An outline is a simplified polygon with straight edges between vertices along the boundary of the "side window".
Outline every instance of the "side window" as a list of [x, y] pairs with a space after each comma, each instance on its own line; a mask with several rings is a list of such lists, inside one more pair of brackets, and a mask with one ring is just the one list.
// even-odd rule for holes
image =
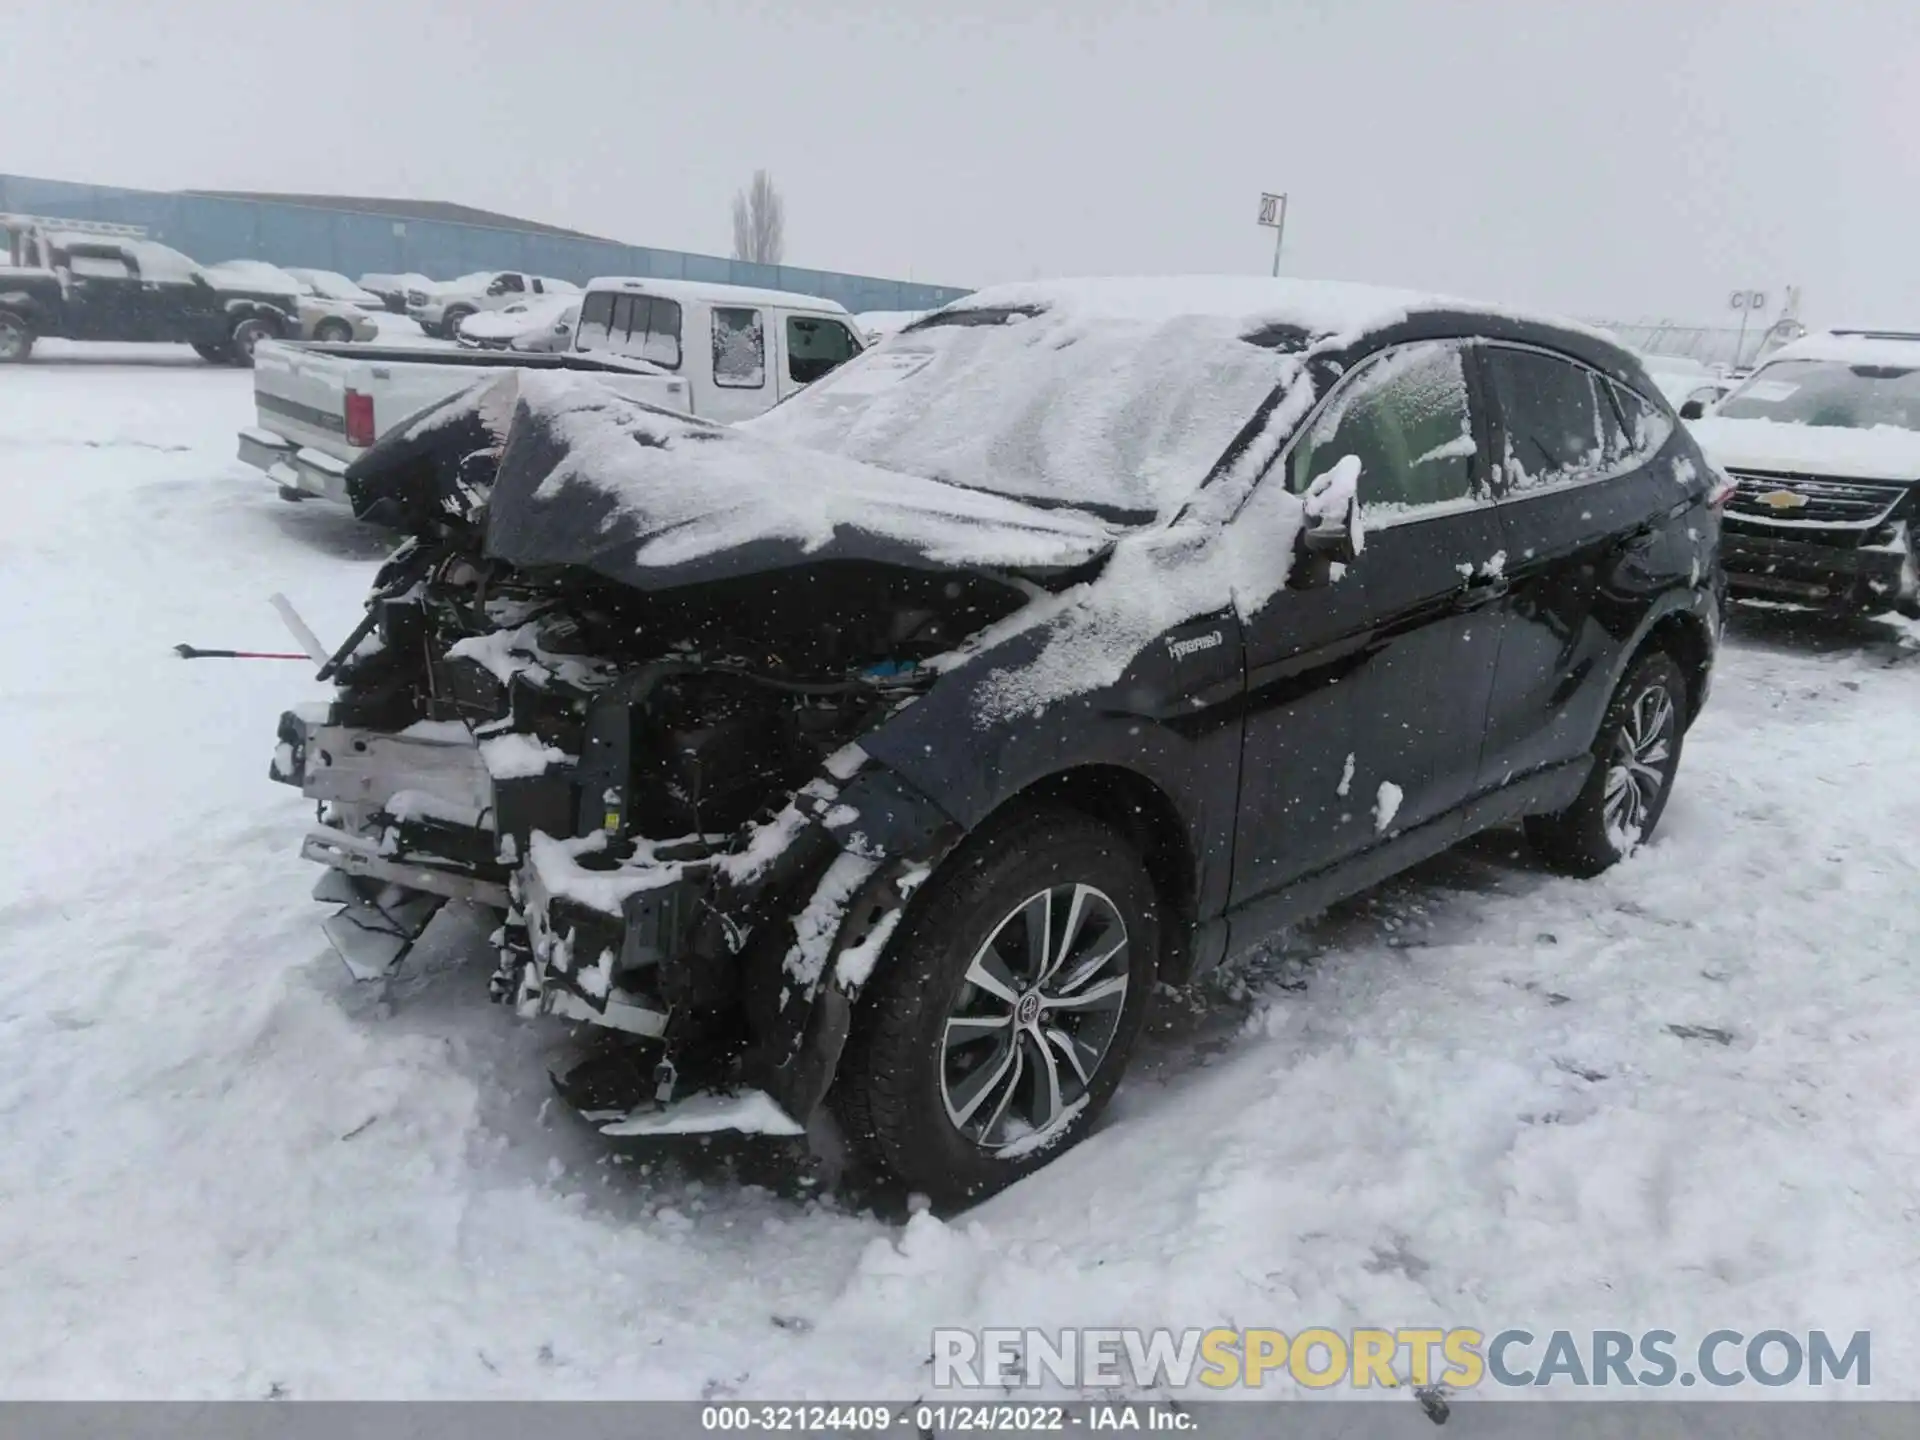
[[1605, 381], [1580, 364], [1540, 352], [1493, 345], [1488, 351], [1488, 368], [1505, 435], [1504, 469], [1509, 489], [1516, 494], [1586, 479], [1610, 467], [1605, 416], [1611, 414]]
[[531, 278], [531, 285], [532, 291], [536, 294], [544, 294], [545, 292], [541, 279], [538, 277]]
[[576, 334], [576, 347], [583, 350], [606, 346], [609, 342], [615, 296], [608, 291], [591, 293], [583, 301]]
[[713, 375], [716, 385], [725, 388], [761, 388], [765, 383], [764, 331], [761, 314], [757, 309], [730, 307], [715, 307], [712, 312]]
[[1486, 497], [1476, 482], [1476, 453], [1462, 353], [1457, 344], [1433, 343], [1406, 346], [1373, 360], [1340, 391], [1293, 452], [1288, 488], [1303, 494], [1314, 481], [1349, 454], [1360, 460], [1357, 494], [1363, 517], [1370, 512], [1377, 518]]
[[788, 316], [786, 326], [789, 377], [796, 383], [806, 384], [818, 379], [859, 353], [860, 347], [846, 326], [834, 320], [799, 316]]
[[644, 341], [635, 346], [631, 353], [668, 369], [679, 369], [681, 362], [681, 308], [677, 301], [654, 296], [650, 301], [648, 323]]
[[1624, 422], [1629, 451], [1636, 458], [1650, 457], [1664, 447], [1672, 432], [1673, 422], [1659, 407], [1626, 386], [1611, 383], [1610, 388]]
[[133, 278], [133, 271], [126, 258], [120, 251], [101, 248], [74, 248], [68, 255], [68, 268], [75, 277], [124, 280]]

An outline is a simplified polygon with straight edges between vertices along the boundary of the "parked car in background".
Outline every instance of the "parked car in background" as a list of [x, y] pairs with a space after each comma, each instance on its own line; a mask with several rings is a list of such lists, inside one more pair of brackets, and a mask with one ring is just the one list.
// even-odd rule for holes
[[[940, 309], [744, 426], [724, 427], [613, 398], [592, 376], [512, 373], [422, 419], [356, 464], [357, 499], [416, 535], [377, 578], [364, 620], [331, 660], [333, 704], [283, 716], [271, 772], [321, 807], [302, 852], [325, 866], [326, 933], [362, 978], [387, 977], [446, 897], [500, 911], [494, 993], [520, 1010], [625, 1032], [621, 1066], [646, 1079], [613, 1134], [697, 1124], [799, 1133], [826, 1104], [861, 1161], [951, 1207], [1035, 1170], [1089, 1132], [1121, 1079], [1156, 983], [1188, 981], [1316, 911], [1492, 825], [1520, 820], [1545, 861], [1575, 875], [1601, 872], [1655, 833], [1707, 691], [1719, 634], [1716, 475], [1632, 354], [1585, 328], [1372, 287], [1216, 278], [1007, 285]], [[717, 377], [748, 368], [733, 310], [758, 311], [756, 368], [782, 354], [783, 301], [650, 290], [637, 282], [594, 282], [584, 303], [631, 336], [673, 335], [683, 365], [713, 332]], [[673, 299], [675, 325], [634, 312]]]
[[328, 343], [368, 342], [378, 337], [371, 311], [361, 305], [320, 295], [313, 284], [291, 270], [251, 259], [224, 261], [204, 268], [222, 286], [246, 286], [258, 293], [277, 295], [296, 318], [296, 330], [286, 338], [308, 339]]
[[1703, 410], [1710, 407], [1732, 388], [1735, 382], [1732, 377], [1693, 358], [1642, 353], [1641, 358], [1652, 380], [1676, 411], [1693, 403]]
[[437, 282], [422, 274], [415, 272], [395, 273], [372, 272], [361, 275], [358, 284], [378, 297], [389, 312], [403, 314], [407, 313], [409, 293], [417, 291], [424, 294], [432, 289]]
[[925, 311], [873, 311], [857, 313], [854, 318], [866, 345], [871, 346], [879, 343], [900, 331], [929, 312]]
[[688, 383], [648, 365], [611, 356], [548, 355], [371, 344], [347, 346], [269, 344], [257, 351], [254, 380], [256, 423], [239, 432], [239, 458], [266, 472], [285, 499], [319, 498], [347, 504], [347, 468], [376, 441], [423, 410], [488, 379], [495, 371], [519, 367], [597, 375], [615, 394], [680, 411], [687, 407]]
[[1727, 471], [1737, 487], [1726, 511], [1724, 561], [1734, 595], [1796, 602], [1836, 613], [1872, 614], [1893, 610], [1920, 617], [1920, 332], [1847, 330], [1809, 336], [1779, 349], [1708, 415], [1690, 426], [1710, 457]]
[[503, 310], [481, 312], [464, 318], [455, 339], [464, 346], [483, 349], [510, 349], [526, 353], [549, 353], [571, 349], [581, 304], [578, 296], [554, 295], [517, 303]]
[[243, 275], [216, 276], [179, 251], [149, 239], [139, 227], [20, 215], [0, 215], [0, 234], [6, 235], [6, 265], [0, 265], [0, 361], [25, 361], [41, 336], [80, 340], [188, 344], [208, 362], [248, 365], [259, 341], [295, 333], [299, 325], [294, 293], [278, 284], [259, 288]]
[[627, 356], [647, 361], [686, 378], [693, 414], [730, 424], [760, 414], [845, 363], [865, 349], [852, 315], [834, 302], [802, 294], [681, 280], [603, 277], [588, 282], [574, 339], [578, 352]]
[[580, 287], [562, 280], [510, 271], [477, 272], [421, 289], [410, 289], [407, 298], [407, 313], [431, 336], [452, 339], [467, 316], [484, 311], [503, 310], [514, 303], [550, 295], [579, 295]]

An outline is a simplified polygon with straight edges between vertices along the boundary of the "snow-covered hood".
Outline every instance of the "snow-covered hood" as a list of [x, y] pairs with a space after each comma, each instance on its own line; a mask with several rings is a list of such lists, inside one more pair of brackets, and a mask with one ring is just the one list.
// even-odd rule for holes
[[657, 590], [826, 561], [864, 561], [923, 569], [1059, 573], [1083, 565], [1108, 551], [1118, 534], [1113, 525], [1078, 510], [1054, 509], [779, 443], [620, 397], [587, 376], [510, 371], [399, 427], [356, 464], [348, 479], [361, 514], [386, 497], [421, 514], [419, 488], [446, 480], [445, 459], [422, 465], [436, 448], [456, 454], [495, 448], [500, 456], [486, 499], [486, 552], [519, 566], [579, 566], [638, 589]]
[[469, 317], [461, 324], [462, 332], [476, 338], [511, 339], [524, 334], [548, 328], [578, 309], [580, 302], [577, 297], [557, 296], [533, 302], [524, 302], [500, 311], [483, 312]]
[[1866, 429], [1786, 423], [1763, 419], [1738, 419], [1709, 416], [1690, 423], [1691, 433], [1712, 460], [1722, 468], [1805, 473], [1836, 478], [1912, 482], [1920, 479], [1920, 432], [1884, 425]]

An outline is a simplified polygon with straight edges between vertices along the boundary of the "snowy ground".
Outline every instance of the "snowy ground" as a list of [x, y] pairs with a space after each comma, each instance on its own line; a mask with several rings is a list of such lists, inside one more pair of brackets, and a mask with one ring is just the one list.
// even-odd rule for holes
[[68, 350], [0, 376], [0, 755], [7, 806], [0, 855], [0, 1394], [230, 1397], [918, 1395], [931, 1325], [1407, 1325], [1874, 1330], [1874, 1393], [1920, 1395], [1913, 1326], [1920, 1180], [1920, 650], [1911, 631], [1876, 623], [1837, 634], [1763, 612], [1741, 620], [1656, 846], [1596, 883], [1540, 875], [1504, 836], [1483, 839], [1309, 927], [1235, 989], [1166, 1002], [1149, 1052], [1100, 1135], [1029, 1181], [953, 1223], [856, 1213], [796, 1180], [779, 1144], [618, 1148], [545, 1102], [544, 1066], [568, 1042], [488, 1005], [474, 931], [442, 926], [422, 977], [382, 1008], [327, 954], [296, 848], [304, 807], [265, 777], [277, 713], [318, 692], [299, 665], [177, 660], [171, 645], [288, 649], [265, 595], [284, 589], [324, 636], [349, 626], [382, 544], [334, 511], [286, 504], [232, 455], [233, 431], [250, 420], [249, 375], [150, 350], [134, 365]]

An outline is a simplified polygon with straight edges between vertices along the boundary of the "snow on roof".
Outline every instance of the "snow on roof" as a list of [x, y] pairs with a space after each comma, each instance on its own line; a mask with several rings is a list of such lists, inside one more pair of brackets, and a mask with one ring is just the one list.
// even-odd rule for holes
[[1911, 367], [1920, 366], [1920, 331], [1912, 332], [1912, 338], [1892, 338], [1904, 332], [1880, 331], [1866, 334], [1827, 332], [1809, 335], [1780, 348], [1766, 357], [1767, 364], [1785, 360], [1821, 360], [1852, 364]]
[[125, 238], [89, 232], [56, 230], [46, 232], [46, 238], [54, 248], [64, 250], [75, 246], [118, 249], [133, 257], [144, 280], [180, 283], [188, 282], [202, 269], [189, 257], [175, 249], [151, 240]]
[[235, 259], [201, 267], [205, 275], [218, 285], [233, 288], [245, 288], [292, 295], [312, 294], [312, 286], [266, 261]]
[[804, 309], [824, 313], [847, 315], [843, 306], [829, 299], [800, 293], [700, 281], [638, 277], [603, 276], [591, 279], [586, 288], [588, 292], [601, 290], [638, 292], [680, 300], [706, 300], [719, 303]]

